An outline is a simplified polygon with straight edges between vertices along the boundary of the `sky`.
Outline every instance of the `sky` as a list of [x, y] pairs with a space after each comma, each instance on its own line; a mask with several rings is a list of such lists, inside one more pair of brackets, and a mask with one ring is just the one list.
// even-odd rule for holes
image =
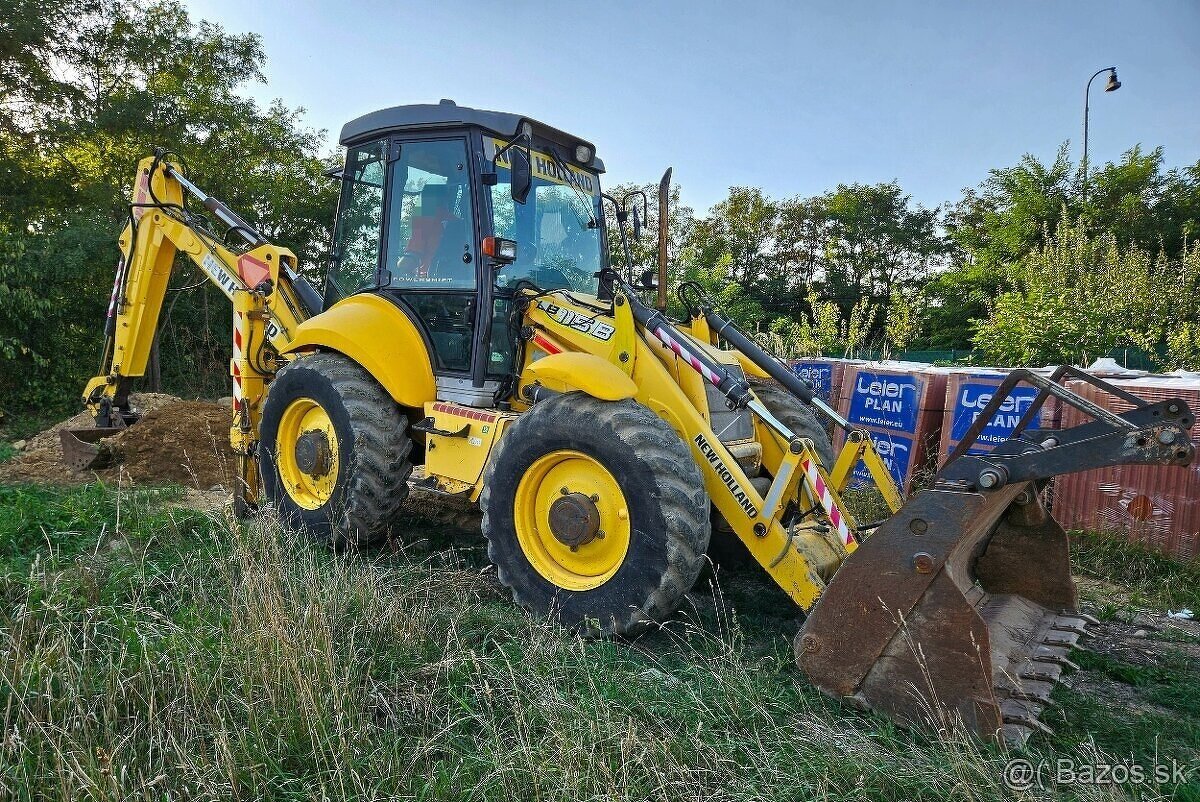
[[256, 32], [265, 42], [267, 83], [244, 87], [255, 98], [305, 107], [307, 125], [327, 130], [331, 148], [344, 121], [378, 108], [450, 98], [463, 105], [524, 114], [594, 142], [608, 170], [604, 183], [656, 182], [669, 164], [688, 204], [703, 212], [738, 184], [761, 187], [771, 198], [821, 194], [841, 183], [896, 182], [927, 207], [953, 201], [986, 178], [988, 169], [1013, 165], [1027, 152], [1047, 161], [1069, 139], [1074, 160], [1080, 156], [1085, 84], [1100, 67], [1117, 66], [1122, 89], [1105, 94], [1103, 74], [1092, 84], [1089, 159], [1093, 165], [1117, 159], [1132, 146], [1163, 146], [1168, 167], [1200, 162], [1200, 1], [1166, 0], [1145, 3], [1008, 0], [1001, 2], [817, 2], [622, 0], [506, 2], [341, 0], [185, 0], [194, 17], [218, 23], [231, 32]]

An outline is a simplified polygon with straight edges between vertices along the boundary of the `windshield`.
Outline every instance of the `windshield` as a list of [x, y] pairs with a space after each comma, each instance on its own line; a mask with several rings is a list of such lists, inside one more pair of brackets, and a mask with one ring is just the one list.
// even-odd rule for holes
[[[534, 149], [533, 156], [533, 185], [525, 204], [515, 204], [510, 193], [511, 175], [506, 153], [497, 163], [498, 183], [490, 188], [495, 236], [517, 241], [518, 260], [498, 270], [496, 281], [499, 288], [513, 288], [521, 280], [531, 281], [542, 289], [567, 289], [582, 294], [597, 295], [598, 279], [595, 275], [603, 268], [600, 223], [603, 219], [598, 175], [573, 166], [556, 162], [549, 154]], [[488, 158], [505, 144], [502, 140], [486, 139]]]

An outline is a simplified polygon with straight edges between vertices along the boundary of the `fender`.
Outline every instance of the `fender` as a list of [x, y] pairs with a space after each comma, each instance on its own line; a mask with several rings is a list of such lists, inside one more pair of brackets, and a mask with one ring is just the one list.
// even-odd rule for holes
[[293, 354], [318, 348], [336, 351], [358, 363], [378, 381], [399, 405], [422, 410], [424, 403], [436, 401], [436, 387], [427, 347], [414, 323], [396, 306], [378, 295], [362, 293], [341, 300], [327, 310], [301, 323], [283, 353]]
[[635, 397], [638, 388], [634, 381], [622, 370], [610, 362], [598, 356], [580, 352], [564, 352], [544, 357], [530, 364], [525, 373], [529, 380], [537, 379], [552, 390], [577, 389], [599, 400], [614, 401]]

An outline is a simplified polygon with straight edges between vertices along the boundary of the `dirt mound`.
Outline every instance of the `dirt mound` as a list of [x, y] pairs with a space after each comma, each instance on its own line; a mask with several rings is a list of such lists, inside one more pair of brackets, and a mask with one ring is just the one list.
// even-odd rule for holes
[[112, 438], [112, 448], [117, 465], [138, 483], [169, 482], [206, 490], [216, 486], [230, 487], [235, 461], [229, 442], [231, 408], [216, 403], [197, 401], [179, 401], [154, 410], [146, 414], [139, 423]]
[[121, 477], [141, 484], [176, 483], [204, 490], [217, 486], [230, 488], [235, 462], [229, 443], [230, 407], [219, 403], [183, 400], [170, 395], [144, 393], [131, 396], [131, 405], [145, 414], [138, 424], [103, 442], [114, 457], [113, 465], [100, 470], [74, 471], [63, 464], [60, 431], [64, 429], [89, 427], [93, 423], [88, 413], [83, 412], [33, 437], [19, 456], [0, 467], [0, 481], [63, 484], [83, 483], [98, 478], [113, 482]]

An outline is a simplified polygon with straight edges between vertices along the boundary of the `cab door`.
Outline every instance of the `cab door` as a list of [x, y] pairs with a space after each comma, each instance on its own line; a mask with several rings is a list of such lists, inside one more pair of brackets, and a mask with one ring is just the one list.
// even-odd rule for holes
[[476, 253], [476, 219], [465, 137], [421, 138], [406, 139], [392, 137], [348, 148], [335, 231], [332, 265], [326, 287], [325, 307], [341, 298], [362, 291], [376, 291], [395, 302], [417, 325], [428, 345], [435, 373], [453, 382], [455, 377], [470, 378], [477, 310], [478, 260]]
[[433, 347], [435, 373], [470, 376], [477, 311], [478, 266], [474, 201], [466, 138], [394, 140], [391, 146], [385, 228], [385, 245], [380, 271], [380, 287], [410, 307]]

